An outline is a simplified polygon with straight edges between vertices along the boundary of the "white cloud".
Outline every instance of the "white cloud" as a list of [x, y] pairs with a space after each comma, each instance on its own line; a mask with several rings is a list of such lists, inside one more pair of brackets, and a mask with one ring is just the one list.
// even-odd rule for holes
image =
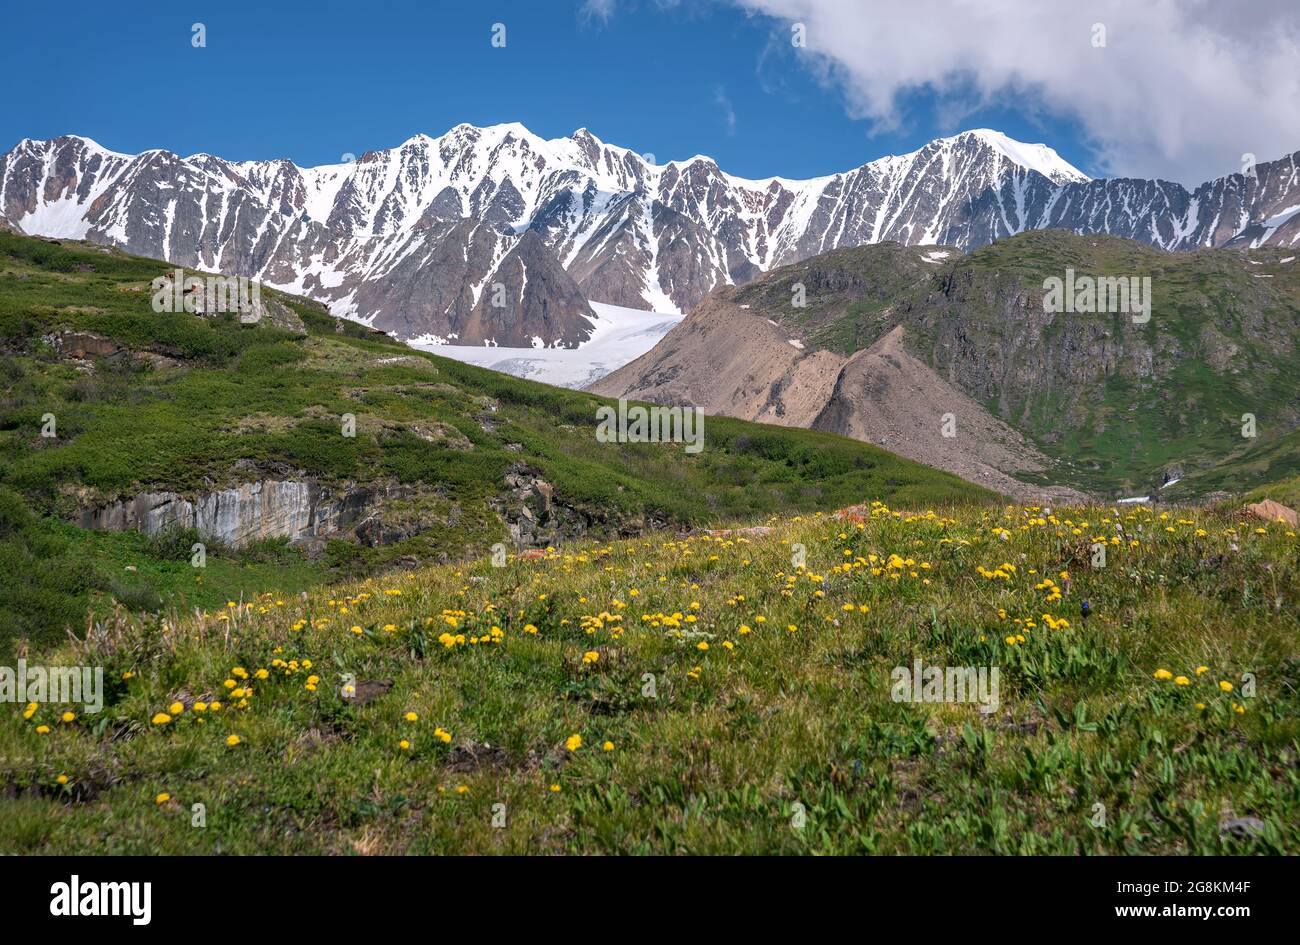
[[720, 85], [714, 86], [713, 102], [718, 106], [722, 113], [725, 127], [728, 135], [734, 135], [736, 130], [737, 122], [736, 114], [731, 101], [724, 88]]
[[[1293, 0], [1260, 0], [1249, 4], [1194, 0], [932, 0], [917, 5], [893, 0], [729, 0], [746, 10], [806, 25], [806, 49], [792, 50], [828, 83], [843, 89], [851, 113], [885, 132], [907, 120], [899, 101], [908, 93], [926, 89], [938, 95], [941, 117], [955, 126], [978, 107], [1002, 103], [1031, 114], [1051, 114], [1078, 121], [1102, 168], [1116, 176], [1161, 177], [1192, 184], [1241, 169], [1243, 153], [1268, 161], [1300, 149], [1300, 6]], [[1104, 24], [1106, 47], [1093, 46], [1094, 24]]]
[[579, 10], [583, 18], [590, 19], [597, 19], [603, 22], [608, 21], [615, 12], [616, 0], [584, 0]]

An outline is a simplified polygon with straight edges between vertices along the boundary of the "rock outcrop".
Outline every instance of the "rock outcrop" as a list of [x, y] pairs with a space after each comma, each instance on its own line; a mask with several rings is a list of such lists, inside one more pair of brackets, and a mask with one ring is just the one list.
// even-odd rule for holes
[[163, 311], [182, 310], [205, 318], [227, 314], [235, 315], [243, 323], [252, 325], [265, 324], [296, 334], [306, 334], [306, 329], [301, 317], [287, 305], [244, 277], [189, 273], [172, 271], [155, 278], [150, 287], [151, 295], [167, 304]]
[[328, 488], [312, 480], [261, 480], [204, 493], [189, 499], [174, 492], [146, 492], [124, 501], [80, 511], [76, 523], [87, 529], [117, 531], [136, 530], [150, 535], [172, 529], [196, 529], [201, 536], [237, 549], [262, 538], [283, 538], [298, 540], [339, 534], [357, 521], [384, 493], [374, 487]]

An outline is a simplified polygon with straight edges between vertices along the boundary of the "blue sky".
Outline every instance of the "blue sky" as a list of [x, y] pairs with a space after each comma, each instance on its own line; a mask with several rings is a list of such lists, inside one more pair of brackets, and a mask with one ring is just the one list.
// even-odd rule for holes
[[[287, 157], [302, 165], [337, 162], [343, 154], [394, 145], [418, 131], [436, 135], [462, 121], [478, 124], [519, 121], [545, 137], [562, 136], [584, 125], [606, 141], [653, 154], [660, 162], [704, 152], [738, 175], [805, 177], [851, 168], [880, 155], [911, 150], [935, 136], [987, 125], [1024, 140], [1045, 141], [1088, 174], [1096, 170], [1070, 121], [1033, 122], [1006, 107], [976, 111], [956, 124], [939, 121], [931, 95], [910, 95], [899, 128], [873, 136], [870, 121], [851, 118], [842, 91], [821, 81], [789, 44], [789, 25], [721, 3], [680, 4], [634, 3], [605, 20], [563, 0], [519, 2], [370, 2], [254, 3], [253, 2], [8, 4], [2, 19], [10, 37], [7, 98], [0, 109], [0, 146], [67, 133], [86, 135], [113, 149], [131, 153], [157, 146], [183, 154], [208, 151], [234, 160]], [[191, 47], [191, 26], [198, 21], [207, 27], [207, 48]], [[506, 24], [506, 47], [490, 46], [492, 23]], [[30, 83], [11, 84], [15, 75], [34, 77]]]
[[[458, 123], [521, 122], [545, 137], [563, 136], [584, 125], [605, 140], [668, 160], [707, 153], [738, 175], [805, 177], [838, 171], [972, 127], [993, 127], [1028, 143], [1044, 142], [1091, 176], [1158, 176], [1191, 184], [1240, 169], [1247, 153], [1268, 161], [1300, 149], [1300, 6], [1293, 0], [1253, 0], [1248, 18], [1226, 5], [1190, 0], [1146, 4], [1123, 0], [928, 0], [920, 5], [887, 0], [326, 0], [69, 2], [9, 3], [0, 18], [6, 38], [6, 81], [0, 95], [0, 145], [79, 132], [125, 153], [159, 146], [185, 155], [204, 150], [234, 159], [286, 157], [308, 166], [399, 143], [418, 131], [435, 135]], [[806, 48], [791, 47], [790, 23], [806, 24]], [[206, 25], [206, 49], [191, 46], [191, 26]], [[496, 21], [506, 24], [505, 48], [490, 43]]]

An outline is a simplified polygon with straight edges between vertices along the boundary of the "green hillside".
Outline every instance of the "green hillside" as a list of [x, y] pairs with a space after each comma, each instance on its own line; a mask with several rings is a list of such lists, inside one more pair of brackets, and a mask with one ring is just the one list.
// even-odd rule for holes
[[[751, 283], [724, 290], [735, 303], [759, 312], [794, 330], [811, 345], [847, 355], [871, 345], [892, 326], [891, 315], [898, 301], [918, 291], [927, 291], [932, 287], [936, 263], [926, 259], [932, 253], [960, 254], [956, 251], [935, 247], [911, 247], [889, 242], [869, 246], [834, 249], [805, 261], [776, 269]], [[798, 288], [802, 287], [802, 306], [792, 304]]]
[[[313, 303], [268, 292], [301, 319], [302, 332], [269, 324], [241, 325], [235, 317], [154, 313], [148, 286], [168, 266], [101, 247], [0, 234], [0, 570], [0, 606], [8, 616], [2, 638], [51, 638], [120, 602], [133, 609], [212, 607], [271, 588], [287, 594], [326, 580], [481, 553], [496, 541], [509, 541], [507, 524], [541, 518], [535, 493], [522, 499], [506, 478], [522, 476], [547, 483], [554, 496], [542, 536], [599, 538], [840, 506], [879, 497], [911, 508], [993, 499], [986, 491], [861, 443], [819, 433], [707, 418], [703, 451], [688, 455], [680, 444], [600, 443], [594, 435], [599, 397], [523, 381], [412, 350], [363, 326], [334, 319]], [[341, 491], [383, 483], [400, 494], [379, 509], [385, 541], [334, 540], [308, 554], [272, 539], [235, 550], [212, 545], [202, 573], [189, 564], [192, 535], [88, 532], [72, 524], [80, 511], [149, 492], [171, 491], [191, 499], [211, 490], [267, 478], [307, 478]], [[101, 353], [69, 357], [69, 340]], [[355, 437], [342, 435], [343, 415], [355, 416]], [[52, 414], [56, 436], [41, 436]]]
[[[908, 346], [919, 358], [1061, 463], [1056, 480], [1106, 498], [1149, 491], [1170, 477], [1184, 480], [1170, 498], [1196, 498], [1218, 490], [1242, 491], [1300, 472], [1300, 454], [1294, 432], [1300, 425], [1300, 393], [1294, 372], [1300, 361], [1300, 269], [1293, 251], [1218, 249], [1168, 254], [1132, 240], [1043, 229], [1024, 233], [975, 250], [922, 261], [927, 248], [883, 244], [838, 250], [765, 274], [752, 284], [729, 291], [753, 313], [800, 331], [811, 345], [845, 354], [868, 346], [896, 324], [906, 327]], [[1131, 313], [1043, 312], [1044, 280], [1064, 277], [1068, 268], [1082, 276], [1151, 279], [1150, 319], [1135, 323]], [[807, 308], [790, 306], [795, 282], [807, 286]], [[1255, 416], [1255, 438], [1242, 437], [1244, 414]]]
[[[1300, 396], [1293, 369], [1300, 354], [1300, 271], [1278, 250], [1210, 250], [1169, 255], [1130, 240], [1046, 231], [1028, 233], [982, 248], [950, 264], [951, 272], [938, 274], [944, 288], [899, 315], [913, 327], [917, 346], [934, 366], [1073, 469], [1075, 485], [1106, 495], [1158, 486], [1164, 474], [1190, 476], [1266, 448], [1300, 424]], [[1127, 313], [1042, 313], [1043, 283], [1050, 276], [1063, 277], [1067, 267], [1080, 274], [1150, 278], [1152, 301], [1149, 321], [1137, 324]], [[1256, 416], [1257, 437], [1242, 438], [1242, 415]], [[1223, 476], [1221, 481], [1241, 490], [1263, 480]], [[1197, 479], [1204, 492], [1214, 487], [1215, 476]], [[1291, 466], [1285, 462], [1264, 475], [1271, 479]]]

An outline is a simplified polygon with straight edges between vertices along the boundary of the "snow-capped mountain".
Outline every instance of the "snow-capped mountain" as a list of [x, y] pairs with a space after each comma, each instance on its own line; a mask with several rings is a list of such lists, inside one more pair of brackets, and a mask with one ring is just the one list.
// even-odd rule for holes
[[992, 130], [970, 131], [839, 174], [808, 180], [749, 180], [726, 174], [707, 156], [659, 165], [583, 130], [547, 141], [515, 123], [481, 128], [462, 124], [437, 138], [422, 135], [347, 163], [303, 169], [286, 160], [233, 162], [202, 153], [185, 159], [161, 150], [119, 155], [81, 136], [21, 142], [0, 160], [0, 221], [32, 234], [103, 242], [188, 267], [243, 275], [324, 301], [334, 312], [426, 344], [577, 345], [591, 337], [595, 317], [585, 299], [658, 312], [685, 312], [716, 285], [743, 283], [763, 271], [839, 247], [886, 241], [972, 248], [1026, 229], [1052, 227], [1133, 237], [1169, 251], [1229, 243], [1294, 245], [1300, 241], [1300, 153], [1188, 189], [1166, 181], [1090, 180], [1046, 146], [1020, 143]]

